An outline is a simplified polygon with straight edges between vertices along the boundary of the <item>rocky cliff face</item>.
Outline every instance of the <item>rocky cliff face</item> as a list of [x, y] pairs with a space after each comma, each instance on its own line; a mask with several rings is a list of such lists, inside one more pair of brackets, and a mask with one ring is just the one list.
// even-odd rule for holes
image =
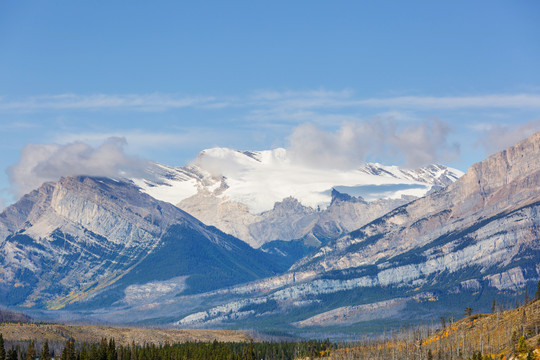
[[[347, 234], [331, 240], [293, 265], [289, 271], [274, 277], [262, 254], [242, 242], [204, 225], [172, 205], [152, 199], [128, 182], [83, 177], [67, 178], [55, 184], [46, 184], [0, 215], [0, 231], [7, 234], [0, 250], [3, 271], [0, 293], [4, 302], [57, 308], [67, 305], [73, 309], [82, 302], [86, 310], [81, 313], [85, 320], [124, 322], [152, 321], [181, 327], [216, 326], [238, 326], [253, 328], [269, 326], [307, 331], [317, 326], [353, 326], [378, 319], [433, 317], [462, 314], [464, 306], [488, 309], [493, 299], [512, 300], [528, 284], [538, 281], [540, 274], [540, 164], [540, 133], [471, 167], [466, 175], [444, 188], [402, 205], [375, 219], [365, 218], [366, 224]], [[262, 233], [274, 228], [340, 234], [335, 222], [324, 223], [317, 215], [324, 212], [354, 224], [368, 203], [361, 198], [335, 191], [328, 209], [315, 210], [290, 197], [280, 202], [268, 212], [257, 215], [273, 226], [254, 228]], [[212, 192], [224, 193], [228, 184], [214, 183], [208, 201], [214, 201]], [[246, 227], [250, 232], [254, 222], [247, 218]], [[233, 206], [228, 213], [246, 210]], [[346, 214], [359, 213], [349, 218], [339, 213], [342, 209]], [[87, 310], [89, 304], [99, 308], [94, 312]]]
[[221, 230], [245, 241], [255, 248], [260, 248], [263, 244], [276, 240], [282, 240], [286, 241], [309, 238], [318, 244], [334, 239], [359, 227], [406, 203], [417, 198], [413, 196], [403, 196], [398, 199], [381, 199], [368, 202], [359, 197], [354, 197], [332, 189], [332, 197], [330, 205], [324, 209], [315, 209], [303, 205], [295, 198], [289, 197], [275, 203], [273, 209], [257, 214], [250, 213], [246, 205], [238, 202], [224, 201], [218, 197], [207, 194], [197, 194], [181, 202], [177, 205], [187, 212], [195, 216], [205, 223], [215, 226]]
[[[295, 269], [340, 269], [357, 266], [366, 263], [379, 263], [384, 259], [388, 260], [407, 251], [432, 248], [430, 254], [433, 258], [436, 250], [443, 255], [451, 248], [463, 243], [467, 239], [471, 239], [469, 246], [475, 246], [485, 240], [492, 244], [491, 249], [495, 249], [497, 244], [496, 238], [518, 247], [524, 245], [516, 240], [526, 241], [534, 250], [538, 245], [538, 224], [537, 209], [540, 198], [540, 163], [536, 160], [540, 154], [540, 133], [473, 166], [460, 180], [444, 189], [395, 210], [377, 220], [323, 248], [316, 254], [309, 258], [304, 259], [294, 266]], [[488, 247], [484, 246], [482, 255], [477, 253], [478, 258], [489, 257]], [[373, 236], [384, 235], [380, 240], [374, 241]], [[432, 243], [438, 239], [437, 247]], [[361, 251], [350, 251], [357, 248]]]
[[[447, 186], [463, 174], [459, 171], [439, 165], [433, 165], [413, 170], [378, 164], [367, 164], [361, 168], [347, 171], [313, 169], [291, 162], [285, 149], [246, 152], [217, 148], [202, 151], [193, 164], [181, 168], [164, 166], [156, 164], [148, 179], [134, 179], [135, 183], [152, 196], [172, 203], [204, 222], [245, 241], [255, 248], [274, 240], [293, 240], [309, 237], [318, 242], [325, 242], [357, 228], [393, 209], [425, 194], [432, 189]], [[350, 196], [333, 201], [336, 192]], [[366, 201], [354, 201], [359, 197], [364, 197]]]
[[[275, 273], [268, 261], [257, 252], [241, 241], [203, 224], [171, 204], [158, 201], [143, 193], [131, 183], [112, 179], [78, 176], [63, 178], [55, 184], [49, 183], [27, 195], [0, 214], [0, 262], [3, 270], [0, 274], [0, 298], [3, 304], [57, 308], [89, 298], [112, 287], [119, 291], [133, 284], [140, 284], [146, 281], [176, 279], [182, 284], [181, 288], [196, 292], [204, 289], [189, 280], [192, 276], [209, 277], [209, 269], [229, 273], [220, 279], [207, 279], [204, 290], [250, 280]], [[218, 260], [207, 268], [186, 267], [183, 261], [204, 263]], [[137, 273], [150, 276], [132, 276]], [[159, 261], [168, 265], [160, 266]], [[150, 259], [156, 262], [153, 266]]]
[[[451, 314], [459, 316], [468, 304], [488, 310], [493, 298], [510, 299], [520, 293], [527, 284], [536, 284], [540, 276], [540, 164], [540, 133], [475, 165], [459, 180], [443, 189], [395, 209], [360, 228], [327, 244], [294, 264], [289, 273], [222, 291], [230, 300], [208, 308], [191, 309], [189, 314], [176, 310], [179, 319], [175, 324], [179, 326], [199, 326], [241, 323], [254, 325], [271, 318], [282, 326], [303, 327], [334, 325], [341, 323], [345, 325], [384, 317], [385, 308], [391, 309], [396, 317], [437, 316]], [[207, 299], [217, 298], [218, 294], [207, 294]], [[176, 299], [177, 307], [186, 300]]]

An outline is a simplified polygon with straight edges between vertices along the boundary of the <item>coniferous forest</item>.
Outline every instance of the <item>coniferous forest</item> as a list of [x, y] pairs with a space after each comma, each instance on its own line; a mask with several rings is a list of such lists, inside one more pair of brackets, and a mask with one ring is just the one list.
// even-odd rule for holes
[[192, 360], [253, 360], [257, 359], [282, 360], [301, 358], [318, 358], [328, 355], [333, 346], [328, 340], [322, 341], [284, 342], [252, 342], [247, 343], [214, 341], [209, 343], [201, 342], [191, 342], [161, 345], [149, 344], [143, 346], [134, 344], [129, 346], [117, 345], [114, 339], [103, 339], [98, 343], [86, 344], [88, 343], [78, 344], [73, 340], [68, 340], [60, 354], [56, 354], [50, 350], [47, 342], [41, 345], [39, 351], [32, 340], [26, 347], [16, 346], [6, 352], [3, 340], [0, 334], [0, 360], [49, 360], [53, 359], [60, 360]]

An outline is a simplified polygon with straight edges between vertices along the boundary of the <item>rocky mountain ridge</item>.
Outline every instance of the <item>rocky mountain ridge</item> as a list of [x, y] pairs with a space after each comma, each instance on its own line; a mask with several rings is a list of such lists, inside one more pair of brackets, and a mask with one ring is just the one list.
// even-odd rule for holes
[[[205, 225], [170, 204], [153, 199], [131, 183], [102, 178], [70, 177], [53, 184], [46, 184], [0, 215], [0, 231], [6, 235], [0, 254], [4, 270], [1, 292], [2, 301], [36, 307], [66, 308], [65, 316], [79, 316], [89, 321], [126, 322], [164, 324], [180, 327], [276, 328], [299, 332], [313, 331], [326, 326], [358, 329], [375, 321], [385, 321], [390, 327], [395, 319], [411, 321], [420, 317], [462, 313], [465, 302], [479, 308], [489, 306], [493, 298], [503, 301], [513, 300], [526, 286], [540, 279], [540, 162], [540, 133], [473, 166], [462, 178], [442, 189], [432, 191], [424, 197], [400, 206], [343, 236], [333, 239], [295, 263], [287, 272], [278, 274], [261, 251], [253, 249], [243, 242]], [[321, 212], [306, 207], [292, 197], [274, 206], [273, 213], [285, 218], [300, 213], [306, 216]], [[331, 205], [325, 211], [335, 205], [360, 206], [366, 201], [335, 189]], [[43, 318], [59, 316], [57, 311], [33, 314]], [[56, 301], [46, 302], [50, 295]]]
[[[357, 228], [393, 209], [425, 194], [430, 190], [447, 186], [462, 175], [460, 171], [440, 165], [432, 165], [413, 170], [373, 163], [368, 163], [358, 169], [346, 171], [342, 170], [314, 169], [292, 162], [284, 148], [270, 151], [239, 151], [222, 148], [203, 150], [193, 163], [184, 167], [172, 167], [156, 164], [147, 179], [132, 179], [142, 190], [154, 197], [174, 204], [204, 222], [245, 241], [256, 248], [272, 240], [292, 240], [306, 238], [317, 244], [332, 239]], [[341, 201], [334, 201], [337, 193], [349, 195], [347, 199], [337, 196]]]
[[[406, 249], [419, 248], [446, 234], [452, 234], [470, 228], [474, 235], [477, 227], [485, 227], [507, 216], [523, 218], [527, 226], [520, 224], [519, 228], [530, 233], [530, 237], [523, 234], [515, 239], [522, 238], [531, 239], [538, 238], [537, 225], [537, 205], [540, 200], [540, 165], [536, 160], [540, 152], [540, 133], [535, 136], [472, 166], [466, 174], [457, 182], [438, 192], [399, 208], [378, 220], [322, 249], [316, 254], [299, 262], [293, 269], [321, 267], [326, 271], [348, 267], [349, 260], [358, 266], [352, 258], [362, 258], [364, 262], [375, 260], [371, 256], [379, 258], [391, 258]], [[363, 242], [372, 236], [384, 232], [386, 244], [393, 244], [386, 253], [375, 247], [368, 247], [360, 254], [350, 251], [350, 247]], [[455, 243], [448, 241], [446, 250]], [[516, 236], [513, 231], [509, 236]], [[325, 259], [318, 262], [317, 258]]]
[[[142, 281], [171, 280], [176, 291], [199, 291], [246, 281], [277, 273], [270, 261], [243, 242], [204, 224], [169, 203], [159, 201], [141, 192], [130, 182], [84, 176], [63, 177], [56, 183], [48, 183], [27, 195], [0, 214], [0, 233], [2, 237], [0, 251], [1, 274], [0, 299], [4, 305], [23, 305], [29, 307], [59, 308], [93, 297], [107, 289], [117, 288], [117, 292]], [[205, 279], [203, 287], [198, 286], [195, 279]], [[217, 277], [212, 271], [224, 272]], [[187, 266], [196, 263], [200, 266]]]
[[453, 315], [462, 313], [464, 304], [470, 303], [480, 307], [488, 307], [494, 297], [506, 301], [523, 292], [524, 287], [536, 283], [540, 277], [540, 165], [537, 160], [540, 156], [540, 133], [471, 167], [467, 174], [450, 186], [400, 207], [358, 229], [327, 244], [299, 261], [285, 274], [230, 288], [204, 294], [205, 306], [189, 307], [187, 298], [176, 298], [167, 304], [167, 311], [179, 319], [172, 323], [179, 327], [208, 326], [263, 326], [268, 323], [278, 326], [313, 330], [319, 326], [328, 324], [339, 325], [339, 320], [327, 320], [343, 318], [342, 325], [358, 326], [367, 319], [384, 319], [389, 311], [396, 317], [437, 316], [448, 313]]

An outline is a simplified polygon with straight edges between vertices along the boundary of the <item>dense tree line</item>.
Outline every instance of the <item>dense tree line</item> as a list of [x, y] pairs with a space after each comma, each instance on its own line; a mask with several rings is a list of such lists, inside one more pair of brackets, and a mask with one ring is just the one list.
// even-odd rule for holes
[[441, 318], [440, 327], [426, 326], [404, 328], [386, 333], [378, 338], [366, 336], [353, 343], [344, 343], [339, 345], [336, 350], [332, 350], [331, 359], [336, 360], [494, 360], [506, 359], [540, 360], [539, 352], [540, 348], [540, 284], [537, 299], [527, 301], [525, 305], [519, 308], [498, 312], [494, 305], [495, 314], [472, 314], [472, 309], [466, 309], [467, 317], [455, 323], [452, 318], [447, 324], [446, 318]]
[[[299, 358], [318, 358], [328, 354], [333, 347], [329, 340], [322, 341], [284, 342], [252, 342], [247, 343], [223, 342], [214, 341], [210, 343], [194, 342], [161, 345], [149, 344], [142, 346], [133, 343], [129, 346], [117, 345], [114, 339], [102, 339], [99, 343], [85, 344], [76, 344], [74, 340], [68, 340], [61, 353], [53, 358], [60, 360], [190, 360], [253, 360], [257, 359], [276, 360], [285, 360]], [[44, 342], [39, 353], [33, 341], [26, 348], [16, 347], [5, 352], [3, 340], [0, 333], [0, 360], [51, 360], [53, 354], [49, 352], [48, 342]]]
[[[210, 343], [193, 342], [159, 345], [152, 344], [138, 345], [117, 345], [114, 339], [103, 339], [97, 343], [77, 343], [73, 340], [57, 344], [11, 341], [11, 349], [7, 349], [0, 333], [0, 360], [98, 360], [182, 360], [186, 359], [222, 360], [254, 360], [311, 359], [323, 357], [336, 360], [360, 359], [371, 360], [475, 360], [502, 359], [510, 355], [526, 360], [540, 360], [535, 354], [540, 346], [540, 281], [533, 301], [526, 296], [525, 306], [512, 310], [498, 311], [497, 303], [493, 301], [491, 314], [472, 314], [472, 308], [468, 307], [465, 310], [467, 317], [457, 322], [452, 318], [441, 317], [440, 326], [434, 325], [405, 328], [384, 333], [381, 337], [365, 335], [353, 342], [336, 345], [329, 341], [275, 342], [257, 342], [241, 343], [215, 341]], [[50, 345], [56, 350], [49, 350]]]

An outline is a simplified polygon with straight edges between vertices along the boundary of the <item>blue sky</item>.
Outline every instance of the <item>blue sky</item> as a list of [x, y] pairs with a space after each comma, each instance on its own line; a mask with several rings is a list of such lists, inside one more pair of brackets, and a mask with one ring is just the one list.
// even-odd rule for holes
[[258, 150], [279, 147], [313, 149], [306, 156], [316, 159], [318, 150], [352, 159], [342, 162], [353, 166], [358, 161], [376, 161], [415, 166], [427, 161], [441, 162], [464, 170], [488, 154], [540, 130], [540, 21], [540, 3], [536, 1], [408, 1], [367, 2], [355, 1], [235, 1], [195, 2], [157, 1], [76, 2], [70, 1], [41, 2], [4, 1], [0, 3], [0, 197], [4, 206], [17, 198], [13, 193], [18, 181], [8, 177], [27, 144], [66, 144], [81, 141], [97, 149], [111, 136], [124, 138], [128, 144], [118, 145], [127, 155], [182, 166], [204, 148], [216, 146]]

